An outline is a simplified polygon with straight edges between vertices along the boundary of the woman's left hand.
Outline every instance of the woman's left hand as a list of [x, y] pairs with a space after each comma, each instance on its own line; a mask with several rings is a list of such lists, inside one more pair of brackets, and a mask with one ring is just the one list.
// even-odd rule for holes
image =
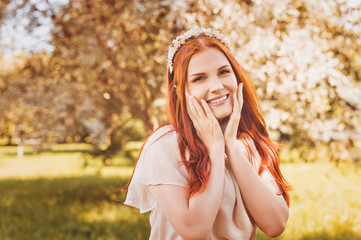
[[240, 83], [237, 90], [237, 95], [235, 92], [232, 97], [233, 101], [233, 110], [228, 122], [226, 128], [224, 132], [224, 136], [225, 144], [230, 143], [234, 143], [237, 139], [237, 132], [241, 116], [241, 113], [243, 105], [243, 83]]

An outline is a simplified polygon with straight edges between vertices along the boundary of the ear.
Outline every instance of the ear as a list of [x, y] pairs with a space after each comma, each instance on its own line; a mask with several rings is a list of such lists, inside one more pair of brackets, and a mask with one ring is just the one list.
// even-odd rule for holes
[[176, 94], [179, 98], [180, 93], [179, 95], [179, 90], [180, 90], [177, 85], [178, 84], [174, 84], [174, 89], [176, 93]]

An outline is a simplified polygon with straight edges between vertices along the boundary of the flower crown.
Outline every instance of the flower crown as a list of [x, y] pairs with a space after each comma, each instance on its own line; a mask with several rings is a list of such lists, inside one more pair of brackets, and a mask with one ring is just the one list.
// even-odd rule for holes
[[192, 29], [188, 31], [183, 34], [176, 37], [172, 42], [172, 43], [169, 48], [168, 55], [168, 60], [167, 60], [170, 73], [174, 72], [173, 71], [173, 59], [176, 53], [181, 46], [181, 45], [185, 43], [187, 39], [196, 36], [196, 37], [202, 34], [205, 35], [215, 38], [219, 40], [226, 46], [230, 49], [230, 46], [228, 42], [220, 32], [216, 30], [209, 28], [195, 28], [197, 29]]

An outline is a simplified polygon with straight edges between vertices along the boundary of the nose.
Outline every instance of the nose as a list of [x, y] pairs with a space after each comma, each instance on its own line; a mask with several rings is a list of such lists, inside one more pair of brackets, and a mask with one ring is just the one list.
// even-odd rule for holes
[[211, 77], [210, 82], [209, 91], [213, 93], [220, 93], [224, 88], [224, 87], [221, 81], [216, 77], [212, 78]]

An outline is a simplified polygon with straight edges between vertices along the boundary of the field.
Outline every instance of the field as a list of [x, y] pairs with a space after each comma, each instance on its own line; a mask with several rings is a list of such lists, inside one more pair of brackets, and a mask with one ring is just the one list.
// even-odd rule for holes
[[[120, 155], [115, 159], [113, 166], [101, 167], [100, 160], [90, 160], [82, 151], [88, 150], [86, 145], [66, 145], [57, 145], [50, 151], [39, 154], [35, 154], [30, 147], [25, 149], [25, 157], [17, 160], [15, 147], [0, 147], [0, 239], [4, 240], [23, 239], [75, 239], [79, 240], [92, 239], [147, 239], [149, 233], [148, 214], [142, 215], [135, 209], [122, 205], [125, 195], [120, 189], [129, 179], [134, 162]], [[290, 216], [286, 230], [278, 239], [332, 239], [361, 239], [361, 168], [354, 165], [342, 164], [337, 167], [330, 163], [325, 162], [313, 163], [304, 163], [297, 161], [293, 163], [286, 163], [281, 166], [287, 180], [292, 184]], [[268, 239], [263, 233], [259, 232], [257, 239]]]

